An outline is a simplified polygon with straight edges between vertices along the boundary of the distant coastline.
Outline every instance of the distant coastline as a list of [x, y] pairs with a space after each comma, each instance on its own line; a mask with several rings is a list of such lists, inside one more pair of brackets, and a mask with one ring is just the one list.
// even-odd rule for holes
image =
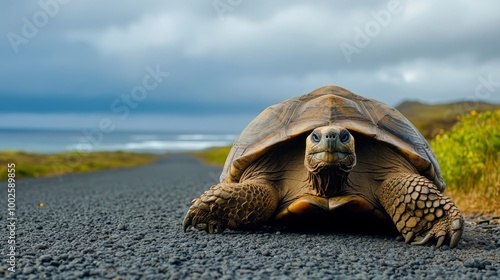
[[81, 130], [35, 129], [0, 128], [0, 151], [21, 151], [37, 153], [61, 153], [74, 151], [97, 152], [108, 151], [106, 152], [120, 151], [158, 154], [168, 152], [182, 152], [197, 151], [209, 148], [225, 146], [231, 145], [238, 135], [234, 133], [207, 133], [185, 132], [157, 131], [117, 131], [105, 134], [99, 134], [90, 130], [85, 131]]

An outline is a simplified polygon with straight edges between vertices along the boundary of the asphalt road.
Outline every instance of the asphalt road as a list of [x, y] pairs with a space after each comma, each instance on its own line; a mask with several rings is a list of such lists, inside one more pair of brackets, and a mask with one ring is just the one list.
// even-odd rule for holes
[[227, 231], [220, 235], [211, 235], [192, 229], [185, 233], [181, 230], [181, 222], [191, 200], [213, 184], [219, 176], [220, 168], [203, 165], [193, 159], [180, 155], [173, 155], [149, 166], [66, 176], [61, 183], [57, 178], [29, 179], [19, 181], [16, 186], [16, 273], [9, 272], [7, 237], [7, 193], [6, 182], [2, 182], [2, 196], [0, 201], [2, 236], [2, 260], [0, 264], [0, 278], [35, 279], [47, 278], [56, 279], [242, 279], [418, 279], [500, 279], [500, 227], [495, 220], [478, 222], [482, 217], [467, 220], [465, 233], [457, 248], [452, 250], [445, 246], [439, 250], [432, 246], [409, 246], [395, 235], [339, 232], [304, 233], [279, 231], [275, 229], [267, 229], [257, 232], [243, 232]]

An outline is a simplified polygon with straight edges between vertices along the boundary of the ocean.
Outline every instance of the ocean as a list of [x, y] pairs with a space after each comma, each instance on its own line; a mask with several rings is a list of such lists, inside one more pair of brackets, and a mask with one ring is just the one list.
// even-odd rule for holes
[[227, 133], [212, 133], [208, 134], [192, 133], [158, 132], [128, 131], [117, 131], [110, 133], [104, 133], [96, 131], [58, 131], [36, 130], [0, 130], [0, 151], [5, 150], [10, 150], [43, 153], [56, 153], [74, 151], [124, 151], [131, 152], [152, 153], [181, 152], [202, 150], [213, 147], [227, 146], [232, 144], [238, 135]]

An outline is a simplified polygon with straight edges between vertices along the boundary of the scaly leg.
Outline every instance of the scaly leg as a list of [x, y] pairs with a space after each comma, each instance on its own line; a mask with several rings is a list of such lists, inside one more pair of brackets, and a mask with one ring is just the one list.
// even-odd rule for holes
[[381, 204], [392, 219], [398, 230], [405, 238], [406, 243], [413, 241], [417, 237], [422, 237], [422, 239], [411, 244], [421, 245], [425, 244], [433, 237], [437, 239], [436, 247], [440, 247], [447, 239], [451, 248], [456, 247], [462, 235], [464, 224], [464, 220], [457, 207], [450, 198], [441, 193], [434, 184], [425, 177], [415, 174], [395, 174], [383, 183], [377, 194]]
[[212, 233], [220, 233], [227, 228], [234, 229], [240, 229], [249, 228], [261, 225], [265, 223], [271, 218], [275, 211], [279, 201], [278, 192], [273, 186], [260, 183], [247, 182], [241, 183], [222, 183], [214, 186], [205, 192], [198, 198], [193, 200], [183, 222], [183, 230], [185, 231], [190, 226]]

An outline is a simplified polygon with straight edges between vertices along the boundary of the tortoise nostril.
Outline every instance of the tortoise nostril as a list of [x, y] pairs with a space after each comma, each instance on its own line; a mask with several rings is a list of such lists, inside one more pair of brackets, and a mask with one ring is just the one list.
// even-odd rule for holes
[[339, 133], [334, 132], [330, 132], [326, 134], [325, 137], [326, 139], [330, 139], [335, 140], [337, 138], [338, 134]]

